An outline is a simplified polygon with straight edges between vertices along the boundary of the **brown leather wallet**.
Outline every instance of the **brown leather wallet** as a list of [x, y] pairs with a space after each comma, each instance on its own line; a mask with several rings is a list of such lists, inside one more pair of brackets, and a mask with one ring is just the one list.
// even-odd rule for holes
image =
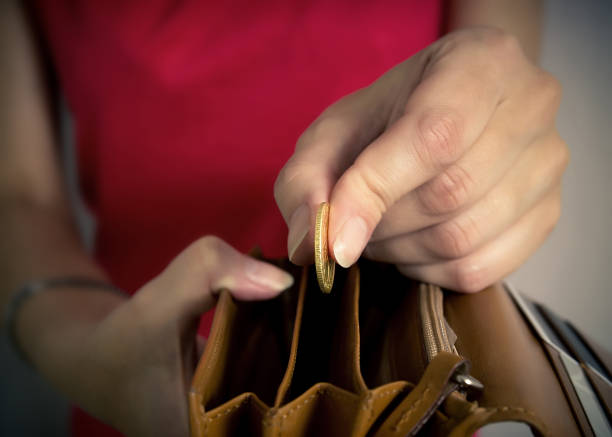
[[[275, 299], [261, 302], [237, 302], [225, 291], [221, 292], [208, 344], [196, 370], [189, 396], [191, 436], [379, 436], [431, 435], [470, 436], [484, 425], [504, 421], [518, 421], [528, 424], [536, 436], [594, 435], [595, 428], [567, 377], [556, 346], [544, 342], [521, 307], [501, 283], [476, 294], [458, 294], [405, 278], [392, 266], [363, 260], [348, 270], [338, 271], [332, 292], [324, 295], [319, 289], [313, 268], [299, 268], [284, 260], [275, 263], [294, 274], [297, 283]], [[598, 371], [593, 372], [600, 377], [598, 401], [611, 393], [609, 380]]]

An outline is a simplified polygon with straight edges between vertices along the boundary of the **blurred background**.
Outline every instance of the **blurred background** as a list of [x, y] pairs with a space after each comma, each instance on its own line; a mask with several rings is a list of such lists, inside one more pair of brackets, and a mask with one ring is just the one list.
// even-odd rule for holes
[[[518, 271], [510, 276], [509, 281], [523, 292], [544, 303], [577, 326], [612, 352], [612, 233], [608, 228], [612, 223], [612, 49], [612, 0], [594, 0], [579, 2], [568, 0], [554, 0], [546, 4], [541, 64], [561, 81], [564, 91], [558, 122], [561, 135], [570, 146], [572, 158], [564, 180], [564, 197], [563, 214], [557, 227], [543, 247]], [[0, 342], [0, 436], [68, 436], [68, 404], [31, 371], [20, 364], [7, 345], [3, 335]], [[75, 190], [74, 157], [70, 138], [70, 118], [65, 117], [63, 129], [66, 134], [65, 155], [67, 177]], [[85, 212], [79, 209], [78, 214], [83, 224], [85, 240], [90, 241], [91, 223]], [[78, 209], [80, 205], [75, 191], [72, 196]]]
[[555, 0], [547, 3], [541, 62], [544, 68], [554, 73], [563, 86], [563, 96], [558, 121], [559, 132], [571, 149], [571, 161], [563, 181], [563, 212], [557, 227], [549, 239], [529, 261], [510, 277], [509, 281], [522, 291], [547, 304], [554, 310], [572, 321], [612, 352], [612, 230], [612, 221], [612, 0], [574, 2], [569, 0]]

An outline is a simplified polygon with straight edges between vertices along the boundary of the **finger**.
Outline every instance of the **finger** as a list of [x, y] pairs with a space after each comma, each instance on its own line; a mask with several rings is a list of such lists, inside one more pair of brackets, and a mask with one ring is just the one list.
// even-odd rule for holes
[[446, 221], [418, 231], [369, 243], [365, 253], [368, 258], [387, 262], [407, 264], [426, 264], [464, 257], [474, 252], [497, 237], [538, 204], [556, 201], [556, 190], [559, 186], [562, 175], [570, 158], [566, 146], [556, 133], [552, 133], [550, 139], [528, 148], [502, 182], [473, 206]]
[[318, 206], [322, 202], [327, 201], [332, 188], [339, 176], [354, 160], [365, 144], [369, 142], [379, 133], [383, 122], [376, 112], [382, 112], [373, 92], [367, 88], [358, 91], [338, 101], [323, 112], [300, 137], [294, 154], [280, 172], [274, 187], [275, 199], [283, 216], [289, 227], [288, 244], [289, 257], [295, 264], [310, 264], [313, 258], [314, 220]]
[[[364, 252], [364, 256], [369, 259], [397, 264], [405, 264], [417, 267], [421, 265], [425, 266], [442, 262], [447, 262], [467, 257], [501, 236], [513, 223], [503, 227], [508, 222], [507, 217], [501, 217], [480, 202], [474, 209], [477, 209], [450, 221], [418, 232], [374, 243], [369, 243]], [[552, 203], [557, 201], [557, 192], [551, 192], [534, 207], [548, 209]], [[490, 218], [493, 224], [486, 220]], [[485, 213], [485, 217], [478, 216]], [[520, 220], [520, 215], [516, 221]]]
[[438, 285], [453, 290], [467, 292], [475, 292], [483, 289], [506, 276], [520, 266], [542, 243], [557, 223], [561, 211], [560, 192], [558, 192], [556, 201], [544, 208], [537, 208], [526, 215], [497, 239], [491, 242], [469, 256], [456, 260], [425, 265], [398, 265], [398, 269], [407, 276]]
[[337, 262], [345, 268], [356, 261], [383, 215], [398, 200], [458, 160], [482, 133], [500, 101], [506, 97], [507, 82], [492, 74], [483, 74], [481, 70], [491, 72], [491, 62], [455, 65], [452, 54], [438, 63], [429, 67], [422, 81], [414, 90], [405, 107], [404, 115], [400, 118], [362, 152], [351, 167], [345, 172], [335, 186], [331, 197], [329, 243]]
[[259, 261], [240, 253], [223, 241], [216, 237], [208, 236], [196, 241], [175, 258], [165, 270], [138, 293], [142, 297], [156, 300], [155, 304], [148, 307], [157, 308], [174, 316], [186, 314], [198, 316], [213, 307], [215, 294], [222, 289], [228, 289], [235, 298], [242, 300], [252, 300], [267, 299], [273, 297], [293, 284], [293, 277], [284, 271], [270, 264]]
[[[370, 241], [377, 241], [412, 232], [446, 221], [472, 206], [499, 184], [506, 175], [524, 155], [525, 151], [540, 143], [555, 141], [554, 116], [558, 107], [561, 92], [559, 83], [549, 74], [539, 70], [521, 91], [499, 105], [484, 131], [473, 146], [456, 162], [447, 167], [443, 171], [396, 202], [385, 214], [373, 233]], [[558, 146], [548, 155], [554, 159], [559, 154], [563, 155], [564, 147], [560, 138], [556, 138]], [[541, 163], [546, 163], [545, 158], [541, 153], [535, 159], [542, 159]]]

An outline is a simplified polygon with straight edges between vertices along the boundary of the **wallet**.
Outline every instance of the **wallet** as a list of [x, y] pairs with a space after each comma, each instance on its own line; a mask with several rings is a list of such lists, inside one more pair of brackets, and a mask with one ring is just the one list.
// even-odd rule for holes
[[503, 283], [475, 294], [460, 294], [407, 278], [392, 265], [362, 260], [349, 269], [338, 270], [331, 294], [321, 293], [313, 267], [296, 267], [286, 260], [272, 261], [295, 276], [295, 285], [272, 300], [244, 302], [234, 300], [227, 290], [220, 292], [210, 336], [193, 378], [189, 398], [191, 436], [216, 436], [405, 436], [409, 435], [470, 436], [486, 425], [498, 422], [524, 422], [537, 436], [609, 435], [612, 389], [610, 383], [610, 357], [554, 313], [534, 303]]

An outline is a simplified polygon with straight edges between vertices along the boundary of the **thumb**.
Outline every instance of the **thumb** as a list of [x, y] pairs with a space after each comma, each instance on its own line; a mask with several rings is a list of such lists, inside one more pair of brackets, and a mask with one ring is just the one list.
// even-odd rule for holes
[[294, 281], [290, 274], [270, 264], [252, 258], [237, 251], [221, 239], [213, 236], [206, 236], [196, 241], [176, 257], [163, 272], [143, 288], [144, 292], [157, 302], [152, 307], [159, 308], [168, 315], [179, 316], [198, 316], [212, 308], [215, 302], [215, 295], [222, 289], [227, 289], [238, 300], [259, 300], [272, 298], [291, 286]]

